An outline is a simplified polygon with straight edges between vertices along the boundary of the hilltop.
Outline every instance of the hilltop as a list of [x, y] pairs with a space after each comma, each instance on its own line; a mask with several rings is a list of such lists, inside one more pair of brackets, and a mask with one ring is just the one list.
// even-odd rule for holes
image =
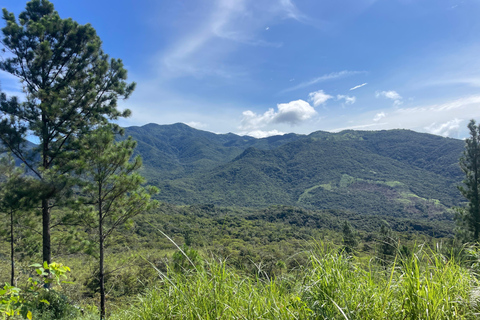
[[126, 127], [126, 136], [131, 135], [138, 143], [137, 151], [144, 158], [144, 173], [150, 183], [161, 188], [160, 199], [175, 204], [189, 204], [206, 203], [222, 206], [263, 207], [271, 205], [288, 205], [311, 209], [339, 209], [358, 213], [400, 217], [439, 218], [450, 216], [448, 209], [461, 203], [462, 199], [455, 187], [461, 183], [462, 173], [457, 163], [464, 147], [464, 141], [406, 130], [366, 131], [345, 131], [334, 133], [319, 131], [306, 135], [290, 134], [259, 139], [233, 134], [216, 134], [200, 130], [179, 123], [171, 125], [150, 124], [140, 127]]

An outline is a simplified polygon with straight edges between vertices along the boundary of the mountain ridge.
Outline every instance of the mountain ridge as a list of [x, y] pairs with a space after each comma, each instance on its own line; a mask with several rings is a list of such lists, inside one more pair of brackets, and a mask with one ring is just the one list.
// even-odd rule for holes
[[[162, 188], [159, 199], [176, 204], [210, 203], [222, 206], [243, 206], [260, 207], [277, 204], [298, 206], [310, 209], [339, 209], [362, 213], [403, 216], [433, 216], [449, 212], [450, 207], [461, 204], [462, 199], [455, 187], [462, 181], [462, 173], [458, 165], [458, 160], [464, 147], [464, 141], [401, 129], [377, 131], [359, 131], [347, 130], [337, 133], [319, 131], [306, 135], [291, 134], [260, 139], [232, 134], [216, 134], [191, 128], [184, 124], [164, 125], [150, 124], [142, 127], [127, 127], [125, 131], [140, 143], [138, 153], [144, 155], [145, 173], [150, 182]], [[151, 154], [145, 152], [145, 142], [152, 150], [156, 148], [157, 158], [152, 161]], [[175, 162], [174, 170], [168, 171], [160, 163], [168, 163]], [[156, 145], [166, 146], [160, 153]]]
[[451, 208], [462, 204], [464, 200], [457, 189], [464, 177], [457, 162], [464, 149], [464, 141], [401, 129], [376, 131], [361, 131], [347, 130], [336, 133], [317, 131], [307, 135], [291, 134], [261, 138], [242, 136], [233, 133], [217, 134], [192, 128], [185, 124], [161, 125], [151, 123], [143, 126], [127, 127], [121, 139], [131, 136], [138, 142], [136, 152], [142, 156], [144, 164], [142, 171], [148, 182], [160, 188], [159, 200], [179, 205], [206, 204], [260, 208], [275, 205], [284, 205], [316, 210], [343, 210], [358, 214], [436, 219], [441, 216], [452, 217]]

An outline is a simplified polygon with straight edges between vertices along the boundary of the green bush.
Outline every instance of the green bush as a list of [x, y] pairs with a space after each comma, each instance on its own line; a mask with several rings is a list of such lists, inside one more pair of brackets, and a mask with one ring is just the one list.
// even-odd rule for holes
[[[78, 315], [79, 309], [72, 305], [67, 296], [66, 296], [61, 293], [54, 290], [45, 290], [40, 293], [39, 298], [37, 302], [34, 306], [32, 311], [34, 319], [42, 320], [61, 319], [71, 319]], [[48, 303], [42, 303], [38, 301], [43, 300], [48, 301]]]
[[196, 270], [197, 272], [203, 265], [203, 261], [198, 252], [198, 251], [185, 245], [184, 244], [183, 248], [175, 252], [172, 257], [173, 263], [173, 269], [177, 272], [184, 272]]

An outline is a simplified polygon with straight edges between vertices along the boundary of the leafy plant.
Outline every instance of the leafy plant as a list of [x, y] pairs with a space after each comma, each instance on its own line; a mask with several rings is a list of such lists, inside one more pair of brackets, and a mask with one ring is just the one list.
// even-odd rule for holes
[[0, 291], [0, 312], [3, 316], [4, 319], [11, 316], [20, 315], [25, 318], [29, 319], [33, 319], [33, 315], [32, 311], [37, 308], [39, 303], [50, 305], [50, 302], [45, 298], [45, 294], [50, 290], [46, 288], [46, 285], [53, 283], [57, 285], [61, 285], [61, 283], [67, 283], [67, 281], [61, 279], [67, 279], [66, 273], [70, 272], [70, 268], [60, 263], [54, 263], [48, 264], [45, 261], [43, 265], [37, 264], [31, 265], [35, 268], [36, 276], [28, 278], [26, 290], [21, 290], [20, 288], [6, 284]]

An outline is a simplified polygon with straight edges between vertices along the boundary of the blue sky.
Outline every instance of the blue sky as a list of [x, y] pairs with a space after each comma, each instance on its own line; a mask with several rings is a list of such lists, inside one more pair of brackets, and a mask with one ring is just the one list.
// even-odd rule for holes
[[[153, 0], [81, 1], [59, 0], [52, 2], [62, 18], [70, 17], [82, 24], [91, 23], [103, 41], [104, 50], [113, 57], [122, 59], [129, 72], [129, 79], [137, 83], [137, 89], [129, 100], [121, 102], [121, 108], [129, 107], [133, 113], [131, 118], [120, 121], [124, 126], [183, 122], [199, 129], [220, 133], [231, 132], [259, 137], [290, 132], [307, 133], [319, 130], [338, 131], [345, 129], [372, 130], [403, 128], [457, 138], [467, 137], [466, 125], [470, 119], [480, 119], [480, 0], [179, 0], [157, 1]], [[3, 73], [0, 77], [2, 89], [8, 93], [15, 93], [20, 87], [16, 80]], [[25, 2], [17, 0], [1, 0], [0, 5], [17, 14], [25, 7]]]

